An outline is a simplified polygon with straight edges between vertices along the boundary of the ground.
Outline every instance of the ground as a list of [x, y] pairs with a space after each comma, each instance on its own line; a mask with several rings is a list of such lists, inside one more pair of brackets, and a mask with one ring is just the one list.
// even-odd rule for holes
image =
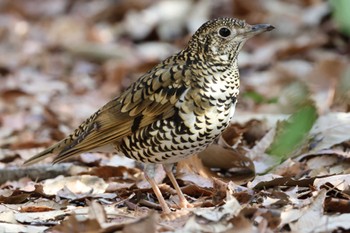
[[[350, 106], [349, 20], [343, 20], [342, 10], [347, 9], [345, 1], [300, 0], [294, 1], [281, 0], [157, 1], [80, 1], [60, 0], [44, 1], [2, 0], [0, 6], [0, 232], [141, 232], [248, 232], [348, 232], [350, 228], [349, 184]], [[169, 215], [162, 214], [154, 194], [142, 175], [142, 165], [115, 154], [87, 153], [65, 163], [52, 165], [49, 158], [40, 164], [27, 167], [23, 166], [24, 161], [69, 133], [87, 117], [112, 98], [120, 94], [127, 86], [160, 61], [184, 47], [192, 33], [206, 20], [222, 16], [238, 17], [251, 24], [268, 23], [277, 27], [274, 31], [260, 35], [248, 41], [239, 57], [241, 77], [241, 90], [234, 119], [221, 137], [205, 151], [179, 163], [174, 173], [182, 189], [194, 208], [178, 210], [176, 193], [162, 169], [158, 169], [156, 177], [162, 192], [174, 212]]]

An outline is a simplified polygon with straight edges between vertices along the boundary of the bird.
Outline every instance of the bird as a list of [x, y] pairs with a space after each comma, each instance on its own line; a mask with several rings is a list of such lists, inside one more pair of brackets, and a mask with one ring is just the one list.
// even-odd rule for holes
[[83, 122], [68, 136], [29, 159], [23, 164], [30, 165], [55, 154], [54, 163], [61, 162], [74, 156], [86, 152], [108, 152], [112, 151], [140, 162], [144, 163], [144, 178], [150, 183], [164, 214], [172, 211], [167, 204], [154, 178], [156, 165], [161, 164], [175, 189], [179, 198], [179, 208], [185, 208], [192, 207], [183, 194], [172, 171], [173, 165], [177, 162], [202, 151], [216, 139], [225, 129], [233, 117], [239, 92], [240, 80], [237, 57], [244, 44], [249, 38], [266, 31], [270, 31], [275, 28], [269, 24], [261, 24], [251, 25], [240, 19], [225, 17], [208, 20], [195, 32], [184, 49], [164, 60], [144, 74], [122, 93], [108, 102]]

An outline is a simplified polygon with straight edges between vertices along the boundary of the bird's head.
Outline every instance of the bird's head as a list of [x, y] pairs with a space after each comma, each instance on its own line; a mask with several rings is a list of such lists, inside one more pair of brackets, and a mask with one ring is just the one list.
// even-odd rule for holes
[[222, 61], [235, 59], [246, 40], [254, 36], [263, 32], [272, 30], [275, 28], [272, 25], [266, 24], [249, 25], [244, 21], [232, 18], [219, 18], [207, 22], [200, 27], [195, 33], [192, 37], [189, 43], [188, 47], [191, 51], [195, 53], [199, 53], [207, 59], [222, 60]]

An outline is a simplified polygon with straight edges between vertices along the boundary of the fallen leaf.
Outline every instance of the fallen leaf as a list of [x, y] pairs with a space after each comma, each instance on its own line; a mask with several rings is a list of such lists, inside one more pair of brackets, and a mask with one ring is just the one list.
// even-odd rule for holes
[[25, 206], [21, 208], [20, 211], [21, 212], [44, 212], [53, 210], [52, 208], [45, 206]]
[[318, 118], [310, 132], [312, 139], [310, 143], [311, 148], [310, 149], [314, 152], [319, 151], [324, 149], [328, 149], [334, 145], [345, 141], [350, 140], [350, 134], [349, 136], [350, 128], [350, 113], [344, 113], [338, 112], [340, 113], [329, 113]]
[[206, 208], [198, 208], [191, 211], [196, 215], [189, 218], [185, 225], [181, 230], [184, 232], [223, 232], [231, 228], [231, 225], [227, 223], [228, 220], [238, 215], [242, 208], [242, 207], [238, 202], [232, 195], [229, 191], [226, 198], [226, 202], [223, 206]]
[[[289, 225], [293, 232], [303, 232], [307, 233], [327, 232], [335, 230], [340, 228], [345, 229], [350, 228], [350, 222], [347, 220], [350, 218], [350, 214], [332, 215], [331, 216], [323, 215], [323, 204], [325, 200], [326, 195], [326, 191], [324, 190], [317, 195], [311, 205], [303, 208], [300, 213], [301, 213], [299, 217], [297, 217], [297, 221], [290, 222]], [[281, 225], [286, 222], [282, 220]]]
[[100, 225], [96, 219], [88, 219], [81, 221], [78, 220], [75, 214], [72, 214], [64, 221], [52, 228], [52, 232], [63, 233], [67, 232], [74, 233], [78, 233], [85, 232], [89, 233], [98, 232], [102, 230], [101, 226]]
[[17, 224], [7, 223], [0, 223], [0, 229], [5, 232], [25, 232], [36, 233], [43, 232], [49, 228], [50, 227], [44, 226], [34, 226]]
[[150, 233], [156, 233], [156, 215], [153, 213], [152, 213], [147, 216], [147, 217], [140, 219], [137, 221], [127, 225], [123, 228], [122, 232], [125, 233], [139, 233], [140, 231]]
[[350, 213], [350, 206], [349, 199], [327, 197], [325, 200], [324, 207], [325, 211], [328, 213], [342, 213], [340, 214], [346, 213]]
[[[198, 154], [204, 167], [205, 168], [201, 169], [207, 172], [209, 177], [213, 177], [225, 180], [226, 181], [233, 181], [240, 184], [245, 183], [249, 180], [254, 177], [255, 173], [254, 165], [252, 161], [246, 156], [236, 152], [235, 150], [227, 148], [214, 144], [212, 144], [203, 151]], [[195, 169], [198, 170], [198, 168]]]
[[96, 176], [83, 175], [81, 176], [75, 176], [67, 177], [59, 176], [53, 179], [48, 179], [43, 182], [43, 187], [45, 194], [50, 195], [58, 194], [56, 193], [65, 187], [71, 191], [77, 194], [95, 194], [104, 193], [108, 185], [104, 181], [104, 180]]
[[319, 189], [324, 185], [327, 183], [329, 183], [333, 185], [333, 187], [337, 188], [337, 189], [342, 191], [349, 190], [350, 184], [350, 175], [346, 174], [344, 175], [336, 175], [320, 178], [315, 179], [313, 185]]
[[307, 136], [317, 118], [317, 113], [316, 108], [312, 105], [305, 105], [296, 112], [291, 115], [289, 119], [278, 124], [276, 130], [275, 137], [272, 143], [267, 150], [267, 153], [278, 158], [281, 162], [285, 160], [303, 144], [304, 144]]

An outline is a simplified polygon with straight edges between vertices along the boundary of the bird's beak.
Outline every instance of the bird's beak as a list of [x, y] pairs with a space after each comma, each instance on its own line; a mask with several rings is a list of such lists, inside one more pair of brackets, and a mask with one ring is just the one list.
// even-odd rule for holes
[[264, 32], [273, 30], [275, 27], [269, 24], [259, 24], [255, 25], [252, 25], [250, 29], [249, 29], [245, 32], [243, 33], [245, 37], [249, 38], [256, 35], [261, 33]]

